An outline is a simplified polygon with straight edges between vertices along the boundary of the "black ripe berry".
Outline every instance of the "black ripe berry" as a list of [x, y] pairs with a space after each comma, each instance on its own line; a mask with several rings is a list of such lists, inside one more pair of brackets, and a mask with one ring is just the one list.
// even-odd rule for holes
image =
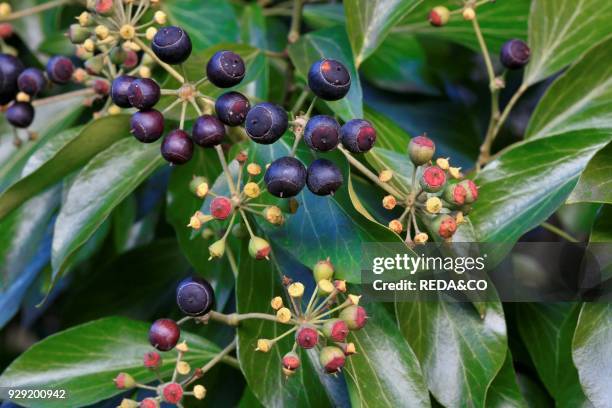
[[190, 316], [201, 316], [209, 312], [213, 307], [215, 302], [214, 291], [209, 282], [199, 277], [191, 277], [185, 279], [178, 284], [176, 296], [178, 306], [183, 313]]
[[152, 43], [152, 50], [160, 60], [169, 64], [179, 64], [187, 60], [192, 51], [192, 43], [187, 33], [179, 27], [173, 26], [160, 28], [154, 37]]
[[34, 119], [34, 109], [30, 103], [20, 102], [15, 102], [7, 109], [6, 113], [6, 117], [9, 122], [14, 126], [20, 128], [26, 128], [31, 125]]
[[343, 146], [352, 153], [360, 153], [369, 151], [374, 145], [376, 138], [376, 131], [369, 121], [362, 119], [353, 119], [342, 126], [340, 133]]
[[221, 143], [225, 135], [225, 126], [217, 117], [210, 115], [204, 115], [199, 117], [198, 117], [193, 126], [192, 135], [193, 141], [200, 146], [205, 147], [213, 147]]
[[147, 111], [140, 111], [135, 113], [131, 118], [131, 133], [140, 141], [144, 143], [151, 143], [157, 140], [162, 136], [164, 128], [164, 117], [158, 110], [149, 110]]
[[243, 124], [250, 109], [250, 102], [245, 96], [237, 92], [231, 91], [220, 96], [215, 103], [215, 110], [218, 117], [222, 122], [229, 126], [237, 126]]
[[114, 79], [111, 86], [111, 97], [113, 102], [118, 106], [124, 108], [128, 108], [132, 106], [129, 100], [129, 89], [131, 85], [136, 79], [135, 77], [126, 75], [121, 75]]
[[245, 128], [250, 138], [257, 143], [264, 144], [271, 144], [277, 141], [285, 132], [288, 126], [288, 117], [286, 111], [275, 104], [264, 102], [253, 107], [247, 114]]
[[39, 93], [46, 87], [47, 81], [43, 73], [39, 69], [33, 68], [28, 68], [21, 73], [18, 78], [17, 82], [19, 90], [31, 96], [35, 96]]
[[151, 326], [149, 332], [149, 341], [152, 346], [161, 351], [169, 351], [175, 347], [180, 337], [180, 328], [174, 320], [168, 319], [157, 319]]
[[46, 70], [48, 78], [53, 82], [59, 84], [64, 84], [68, 83], [71, 79], [74, 71], [74, 66], [72, 62], [69, 58], [62, 56], [55, 56], [50, 58], [46, 66]]
[[208, 62], [206, 69], [208, 79], [211, 83], [220, 88], [228, 88], [238, 84], [241, 82], [245, 75], [245, 64], [241, 57], [237, 54], [231, 51], [222, 50], [215, 53]]
[[8, 54], [0, 54], [0, 105], [6, 104], [14, 99], [18, 91], [17, 80], [24, 68], [24, 67], [20, 60], [13, 56]]
[[187, 133], [180, 129], [176, 129], [167, 134], [164, 138], [161, 147], [161, 155], [169, 162], [176, 165], [180, 165], [188, 162], [191, 158], [193, 154], [193, 142]]
[[317, 159], [309, 165], [307, 172], [307, 185], [309, 190], [313, 193], [317, 195], [323, 196], [335, 193], [341, 186], [343, 182], [343, 178], [341, 172], [335, 164], [328, 160], [324, 159]]
[[500, 58], [502, 64], [509, 69], [517, 69], [521, 68], [528, 63], [530, 56], [530, 49], [524, 41], [517, 39], [513, 39], [506, 42], [501, 49]]
[[350, 88], [351, 82], [350, 74], [344, 65], [336, 60], [326, 59], [321, 59], [313, 64], [310, 69], [308, 75], [308, 84], [311, 90], [319, 97], [325, 100], [332, 101], [341, 99], [347, 94]]
[[304, 132], [304, 139], [307, 145], [312, 149], [324, 152], [334, 149], [338, 145], [340, 138], [340, 126], [334, 118], [324, 115], [318, 115], [311, 118], [307, 123]]
[[159, 85], [154, 80], [147, 78], [138, 78], [131, 83], [128, 89], [128, 100], [131, 105], [136, 108], [142, 110], [150, 109], [159, 101], [161, 93]]
[[292, 197], [298, 194], [304, 188], [306, 181], [306, 170], [303, 164], [298, 160], [292, 157], [281, 157], [273, 162], [266, 171], [264, 178], [268, 191], [277, 197], [286, 198]]

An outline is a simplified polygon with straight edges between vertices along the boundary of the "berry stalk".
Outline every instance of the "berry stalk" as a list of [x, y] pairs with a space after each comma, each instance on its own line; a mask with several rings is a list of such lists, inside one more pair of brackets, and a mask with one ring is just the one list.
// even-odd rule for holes
[[13, 12], [7, 16], [3, 17], [0, 17], [0, 22], [12, 21], [20, 18], [25, 17], [58, 7], [72, 2], [74, 0], [54, 0], [49, 2], [48, 2], [35, 6], [25, 9]]
[[185, 83], [185, 78], [178, 72], [168, 64], [164, 62], [155, 54], [151, 48], [146, 45], [143, 41], [136, 37], [133, 40], [137, 45], [141, 47], [143, 51], [153, 58], [156, 62], [158, 64], [163, 68], [171, 75], [181, 83]]
[[235, 350], [237, 345], [236, 338], [230, 343], [220, 352], [214, 357], [206, 364], [202, 366], [197, 376], [193, 375], [191, 379], [187, 381], [184, 385], [184, 387], [188, 386], [198, 379], [204, 374], [211, 369], [218, 363], [228, 356], [228, 354]]

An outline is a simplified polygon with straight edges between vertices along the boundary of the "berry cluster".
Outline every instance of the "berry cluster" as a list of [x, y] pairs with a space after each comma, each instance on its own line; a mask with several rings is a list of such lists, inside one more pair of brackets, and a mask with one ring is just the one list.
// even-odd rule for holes
[[286, 307], [281, 296], [274, 297], [271, 301], [271, 306], [276, 312], [277, 322], [294, 326], [274, 339], [258, 339], [256, 350], [265, 353], [269, 352], [276, 343], [287, 336], [294, 334], [294, 344], [292, 349], [282, 357], [282, 372], [288, 377], [294, 374], [301, 364], [299, 349], [318, 349], [320, 362], [326, 373], [333, 374], [341, 371], [345, 364], [346, 358], [356, 352], [355, 345], [348, 341], [349, 332], [359, 330], [367, 324], [367, 315], [365, 309], [358, 305], [360, 296], [349, 294], [345, 296], [347, 290], [345, 281], [339, 280], [333, 280], [334, 268], [331, 262], [327, 259], [318, 262], [313, 269], [313, 273], [317, 286], [304, 309], [302, 302], [305, 288], [301, 282], [292, 282], [289, 278], [285, 278], [283, 283], [291, 303]]

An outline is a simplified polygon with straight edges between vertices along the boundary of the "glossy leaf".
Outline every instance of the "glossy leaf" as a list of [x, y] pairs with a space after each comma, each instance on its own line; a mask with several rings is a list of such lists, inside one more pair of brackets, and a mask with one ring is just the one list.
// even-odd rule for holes
[[527, 407], [528, 405], [519, 388], [517, 381], [517, 377], [512, 362], [512, 356], [509, 349], [506, 358], [502, 367], [491, 384], [486, 396], [486, 406], [496, 408], [511, 407], [520, 408]]
[[108, 217], [113, 209], [147, 177], [154, 171], [165, 163], [160, 154], [158, 144], [142, 144], [132, 138], [127, 138], [116, 143], [92, 159], [77, 176], [69, 190], [55, 224], [52, 252], [53, 277], [55, 279], [64, 271], [65, 265], [80, 246], [84, 244], [87, 240]]
[[302, 15], [306, 23], [311, 27], [315, 29], [327, 28], [338, 25], [343, 25], [345, 21], [344, 9], [342, 4], [337, 3], [309, 4], [304, 4]]
[[[62, 408], [67, 406], [67, 402], [74, 407], [92, 404], [120, 393], [112, 381], [119, 372], [128, 372], [139, 382], [148, 383], [156, 379], [155, 373], [143, 366], [143, 355], [153, 349], [147, 342], [149, 324], [120, 317], [109, 317], [74, 327], [46, 338], [33, 346], [14, 361], [0, 376], [0, 387], [43, 389], [66, 389], [68, 400], [56, 399], [21, 400], [19, 404], [27, 407], [48, 408]], [[213, 358], [219, 350], [217, 346], [207, 340], [183, 331], [182, 338], [189, 344], [190, 352], [185, 355], [185, 359], [194, 367], [202, 366]], [[168, 377], [175, 367], [176, 351], [162, 353], [163, 364], [160, 370], [161, 376]]]
[[485, 316], [481, 318], [470, 304], [441, 302], [395, 302], [396, 315], [400, 330], [411, 346], [420, 362], [430, 390], [436, 400], [445, 406], [463, 406], [484, 407], [487, 390], [504, 363], [507, 351], [506, 338], [506, 327], [503, 311], [500, 303], [488, 303]]
[[[266, 23], [262, 8], [259, 5], [253, 4], [245, 7], [241, 17], [241, 35], [242, 41], [249, 44], [255, 48], [262, 50], [266, 50], [270, 48], [268, 44]], [[265, 55], [262, 56], [263, 62], [263, 67], [256, 80], [248, 85], [246, 89], [247, 94], [254, 96], [262, 100], [267, 100], [270, 86], [270, 69], [268, 59]]]
[[367, 325], [363, 329], [351, 333], [348, 339], [356, 345], [357, 353], [348, 358], [345, 372], [353, 406], [370, 407], [396, 407], [400, 406], [423, 407], [430, 407], [428, 390], [416, 356], [399, 331], [395, 323], [381, 304], [371, 303], [365, 307], [369, 317]]
[[346, 66], [351, 76], [351, 87], [349, 93], [342, 99], [338, 101], [326, 102], [333, 112], [345, 121], [355, 118], [363, 117], [362, 90], [358, 73], [353, 62], [353, 57], [346, 33], [343, 27], [333, 27], [309, 33], [303, 36], [295, 43], [288, 47], [289, 55], [301, 79], [306, 80], [309, 68], [313, 63], [322, 58], [329, 58], [338, 60]]
[[83, 128], [79, 135], [71, 140], [32, 173], [24, 177], [12, 185], [0, 195], [0, 219], [4, 218], [10, 212], [40, 191], [59, 181], [88, 162], [91, 158], [117, 141], [129, 135], [129, 117], [123, 115], [106, 117], [95, 121]]
[[591, 160], [582, 174], [576, 186], [568, 199], [568, 203], [589, 202], [608, 203], [612, 203], [612, 179], [609, 177], [612, 172], [612, 144], [608, 144], [607, 146], [598, 152]]
[[358, 67], [373, 53], [382, 42], [390, 30], [405, 14], [409, 13], [419, 4], [420, 0], [346, 0], [344, 4], [346, 18], [346, 29], [351, 42], [355, 64]]
[[609, 63], [609, 53], [612, 46], [612, 39], [608, 39], [590, 50], [551, 85], [534, 112], [526, 132], [528, 138], [539, 138], [552, 134], [556, 134], [583, 129], [603, 128], [612, 129], [612, 114], [609, 107], [612, 102], [612, 67]]
[[365, 119], [371, 122], [377, 133], [377, 139], [375, 145], [376, 148], [381, 148], [399, 153], [406, 153], [408, 144], [410, 140], [410, 135], [396, 123], [391, 119], [382, 113], [370, 107], [366, 106], [364, 109]]

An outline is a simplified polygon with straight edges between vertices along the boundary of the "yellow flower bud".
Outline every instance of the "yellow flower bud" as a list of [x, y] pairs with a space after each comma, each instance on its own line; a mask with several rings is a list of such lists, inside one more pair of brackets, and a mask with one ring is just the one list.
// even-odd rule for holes
[[12, 12], [12, 8], [10, 4], [6, 2], [2, 2], [1, 4], [0, 2], [0, 17], [5, 17], [9, 16]]
[[379, 174], [379, 180], [384, 183], [388, 182], [392, 179], [393, 175], [393, 171], [392, 170], [384, 169], [386, 170], [382, 170]]
[[162, 11], [156, 11], [154, 15], [154, 19], [156, 23], [161, 25], [166, 24], [167, 20], [167, 14]]
[[184, 353], [189, 351], [189, 349], [187, 343], [184, 341], [175, 346], [176, 350]]
[[150, 68], [145, 66], [141, 66], [139, 69], [139, 76], [142, 78], [150, 78], [152, 74]]
[[199, 400], [201, 400], [205, 398], [206, 394], [206, 389], [204, 386], [200, 385], [196, 385], [195, 387], [194, 385], [193, 391], [194, 397]]
[[382, 203], [384, 208], [388, 210], [392, 210], [397, 205], [397, 201], [395, 197], [391, 195], [388, 195], [384, 197]]
[[121, 113], [121, 108], [120, 108], [116, 105], [112, 104], [108, 109], [108, 114], [111, 115], [117, 115]]
[[90, 21], [91, 21], [91, 17], [89, 13], [84, 11], [76, 18], [81, 26], [84, 27], [88, 26]]
[[401, 222], [399, 220], [395, 219], [393, 220], [391, 220], [388, 225], [389, 229], [390, 229], [398, 234], [399, 234], [403, 231], [403, 227]]
[[287, 289], [290, 296], [294, 298], [298, 298], [302, 296], [304, 293], [305, 288], [303, 284], [299, 282], [296, 282], [289, 285], [288, 289]]
[[280, 208], [276, 206], [269, 206], [265, 208], [264, 212], [264, 216], [267, 221], [274, 225], [282, 225], [284, 222], [284, 217], [282, 212]]
[[458, 211], [455, 217], [456, 218], [456, 222], [457, 224], [461, 224], [465, 222], [465, 219], [463, 213], [464, 212]]
[[271, 301], [271, 306], [274, 310], [278, 310], [283, 307], [283, 301], [282, 297], [278, 296], [275, 296]]
[[83, 44], [83, 48], [87, 51], [89, 52], [93, 52], [95, 49], [95, 44], [92, 39], [86, 39]]
[[147, 40], [152, 41], [155, 36], [157, 33], [158, 29], [154, 27], [150, 27], [146, 30], [145, 35]]
[[119, 33], [121, 37], [125, 40], [131, 40], [135, 37], [136, 33], [135, 27], [130, 24], [125, 24], [120, 28]]
[[276, 314], [277, 320], [281, 323], [286, 323], [290, 321], [291, 317], [291, 312], [288, 308], [284, 307], [283, 307], [278, 310]]
[[347, 354], [351, 355], [356, 353], [356, 348], [354, 343], [350, 342], [351, 343], [347, 343], [345, 349], [345, 354]]
[[317, 282], [318, 289], [320, 294], [324, 295], [328, 295], [334, 291], [335, 287], [331, 281], [326, 279], [322, 279]]
[[98, 25], [97, 27], [96, 25], [95, 32], [96, 36], [101, 40], [102, 40], [106, 39], [109, 35], [109, 30], [106, 26], [102, 25]]
[[448, 171], [452, 178], [453, 177], [454, 179], [458, 179], [462, 178], [461, 168], [459, 167], [449, 167]]
[[442, 207], [442, 203], [440, 199], [437, 197], [430, 197], [426, 202], [426, 211], [432, 214], [436, 214], [439, 213]]
[[29, 95], [23, 92], [19, 92], [16, 97], [16, 100], [19, 102], [29, 102], [31, 99]]
[[142, 49], [141, 48], [139, 45], [132, 41], [125, 41], [123, 45], [123, 47], [124, 49], [133, 51], [138, 52]]
[[247, 170], [248, 174], [252, 176], [256, 176], [260, 174], [261, 172], [261, 166], [255, 163], [251, 163], [247, 165]]
[[475, 18], [476, 14], [474, 8], [470, 7], [465, 7], [462, 13], [464, 20], [469, 21], [473, 20]]
[[450, 164], [448, 158], [438, 158], [436, 161], [436, 165], [439, 167], [443, 170], [448, 170], [450, 166]]
[[137, 408], [139, 405], [140, 404], [136, 401], [130, 399], [124, 398], [118, 407], [121, 408]]
[[207, 194], [209, 192], [209, 188], [208, 183], [204, 182], [205, 183], [201, 183], [196, 187], [196, 191], [195, 192], [197, 197], [200, 198], [204, 198]]
[[425, 244], [428, 240], [428, 234], [427, 234], [423, 232], [416, 234], [414, 238], [414, 242], [417, 244]]
[[244, 192], [247, 197], [252, 198], [257, 198], [260, 194], [260, 189], [257, 183], [252, 182], [248, 182], [244, 187]]
[[349, 294], [347, 299], [350, 303], [354, 305], [358, 305], [361, 297], [361, 295], [357, 295]]
[[181, 362], [178, 362], [176, 367], [177, 371], [180, 375], [187, 375], [191, 371], [191, 367], [190, 366], [187, 362], [183, 361], [179, 361]]
[[255, 350], [260, 351], [265, 353], [269, 352], [273, 344], [270, 340], [266, 339], [258, 339], [257, 342], [257, 346]]

